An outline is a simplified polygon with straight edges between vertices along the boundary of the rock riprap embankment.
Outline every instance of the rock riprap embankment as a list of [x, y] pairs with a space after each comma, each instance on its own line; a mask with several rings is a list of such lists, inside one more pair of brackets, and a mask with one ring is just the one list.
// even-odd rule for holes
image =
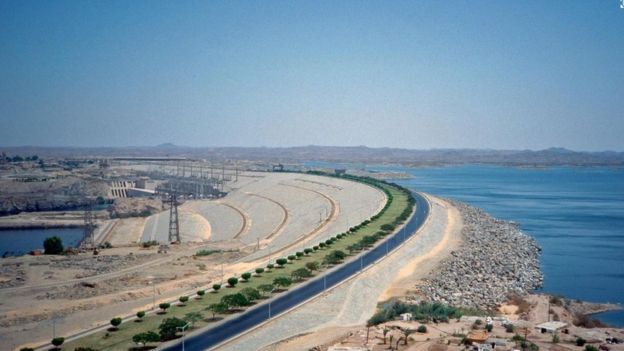
[[515, 223], [496, 219], [480, 209], [455, 201], [450, 201], [460, 212], [463, 220], [462, 237], [463, 242], [458, 250], [452, 252], [450, 257], [442, 262], [440, 268], [436, 270], [421, 284], [416, 287], [429, 300], [442, 302], [454, 306], [472, 307], [486, 310], [491, 309], [506, 301], [509, 296], [515, 294], [523, 295], [531, 292], [542, 285], [543, 277], [540, 268], [539, 258], [540, 248], [532, 238], [523, 233]]

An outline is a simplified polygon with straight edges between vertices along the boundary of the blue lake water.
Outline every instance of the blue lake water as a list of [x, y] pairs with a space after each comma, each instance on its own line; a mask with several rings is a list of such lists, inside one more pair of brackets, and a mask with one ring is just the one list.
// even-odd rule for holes
[[[543, 291], [594, 302], [613, 302], [624, 304], [624, 169], [562, 167], [558, 168], [521, 168], [486, 166], [470, 166], [415, 168], [380, 166], [367, 166], [369, 170], [401, 171], [414, 175], [413, 179], [395, 181], [412, 189], [458, 200], [483, 209], [496, 217], [517, 222], [525, 233], [532, 235], [543, 249], [540, 260], [545, 277]], [[615, 311], [597, 315], [602, 320], [613, 325], [624, 326], [624, 311]], [[309, 165], [332, 168], [332, 164], [313, 163]]]
[[43, 241], [47, 238], [55, 235], [61, 238], [63, 243], [64, 247], [76, 247], [84, 235], [83, 228], [56, 228], [54, 229], [36, 229], [14, 230], [0, 230], [0, 255], [7, 253], [11, 255], [20, 255], [36, 249], [43, 249]]

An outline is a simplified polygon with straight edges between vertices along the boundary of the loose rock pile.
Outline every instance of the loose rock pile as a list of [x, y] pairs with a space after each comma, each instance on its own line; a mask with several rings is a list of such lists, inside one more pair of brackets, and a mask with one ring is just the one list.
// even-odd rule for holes
[[531, 292], [542, 285], [543, 280], [538, 257], [541, 249], [532, 238], [522, 233], [515, 223], [495, 219], [480, 209], [458, 202], [450, 201], [461, 213], [464, 226], [462, 232], [463, 242], [459, 250], [451, 253], [451, 257], [442, 262], [440, 269], [432, 273], [428, 280], [416, 287], [429, 300], [442, 302], [454, 306], [470, 307], [485, 310], [491, 309], [506, 301], [508, 296], [515, 294], [522, 295]]

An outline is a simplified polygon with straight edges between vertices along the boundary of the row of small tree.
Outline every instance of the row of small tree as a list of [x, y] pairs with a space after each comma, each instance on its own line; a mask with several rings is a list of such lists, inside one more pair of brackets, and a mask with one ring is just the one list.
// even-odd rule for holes
[[[218, 303], [212, 304], [205, 309], [212, 313], [212, 320], [216, 320], [216, 315], [231, 313], [250, 305], [255, 301], [269, 296], [273, 293], [282, 291], [290, 286], [294, 282], [299, 282], [313, 276], [313, 272], [319, 270], [322, 265], [332, 265], [339, 264], [346, 258], [347, 254], [340, 250], [333, 250], [326, 254], [321, 264], [317, 262], [307, 262], [304, 267], [294, 270], [290, 276], [279, 276], [273, 279], [272, 284], [263, 284], [255, 288], [247, 287], [236, 293], [223, 296]], [[275, 264], [269, 263], [266, 269], [282, 268], [286, 265], [313, 253], [317, 251], [329, 248], [340, 239], [357, 232], [382, 216], [390, 206], [394, 199], [392, 193], [380, 184], [386, 182], [364, 177], [347, 176], [345, 177], [371, 185], [380, 189], [386, 194], [387, 202], [380, 212], [359, 224], [350, 228], [346, 231], [308, 248], [288, 256], [276, 259]], [[183, 319], [175, 318], [166, 318], [159, 327], [159, 333], [152, 331], [137, 334], [132, 337], [134, 342], [144, 346], [148, 343], [169, 340], [175, 338], [177, 331], [188, 323], [192, 324], [204, 318], [200, 312], [188, 312]], [[384, 224], [376, 234], [363, 237], [358, 243], [349, 247], [349, 252], [370, 247], [382, 237], [393, 231], [398, 224], [404, 222], [412, 212], [415, 200], [409, 191], [395, 184], [391, 184], [407, 194], [409, 205], [393, 222]], [[235, 287], [240, 281], [249, 282], [253, 276], [251, 272], [245, 272], [239, 277], [230, 277], [227, 281], [228, 287]], [[55, 238], [49, 241], [50, 253], [54, 251], [63, 250], [60, 239]], [[111, 331], [118, 330], [123, 321], [119, 316], [110, 320]], [[172, 304], [166, 302], [159, 304], [161, 314], [165, 314]], [[180, 296], [178, 306], [183, 307], [189, 301], [189, 296]], [[222, 288], [221, 284], [212, 284], [212, 292], [217, 293]], [[65, 341], [62, 337], [52, 341], [55, 346], [59, 346]], [[140, 311], [136, 315], [139, 322], [145, 317], [145, 311]], [[264, 274], [265, 268], [260, 267], [255, 269], [255, 275]], [[201, 299], [205, 294], [206, 290], [198, 290], [196, 298]]]

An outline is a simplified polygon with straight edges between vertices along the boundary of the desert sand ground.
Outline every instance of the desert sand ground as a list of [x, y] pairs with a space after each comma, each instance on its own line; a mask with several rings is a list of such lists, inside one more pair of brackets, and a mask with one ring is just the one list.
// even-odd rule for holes
[[[240, 175], [238, 182], [231, 185], [235, 189], [224, 198], [215, 201], [203, 200], [186, 201], [180, 208], [181, 245], [171, 245], [169, 253], [156, 254], [156, 247], [140, 248], [138, 242], [153, 240], [166, 241], [168, 225], [168, 211], [145, 218], [120, 219], [104, 225], [111, 229], [99, 235], [119, 247], [105, 250], [98, 256], [85, 253], [75, 256], [30, 256], [4, 259], [0, 264], [0, 341], [10, 349], [26, 343], [36, 345], [49, 341], [54, 331], [58, 335], [70, 335], [85, 329], [105, 324], [113, 316], [130, 314], [134, 311], [149, 309], [160, 301], [170, 300], [180, 295], [221, 281], [226, 277], [265, 264], [270, 260], [326, 239], [371, 216], [385, 205], [385, 196], [381, 191], [366, 185], [345, 180], [307, 175], [282, 173], [256, 173]], [[199, 249], [222, 250], [209, 256], [194, 256]]]

